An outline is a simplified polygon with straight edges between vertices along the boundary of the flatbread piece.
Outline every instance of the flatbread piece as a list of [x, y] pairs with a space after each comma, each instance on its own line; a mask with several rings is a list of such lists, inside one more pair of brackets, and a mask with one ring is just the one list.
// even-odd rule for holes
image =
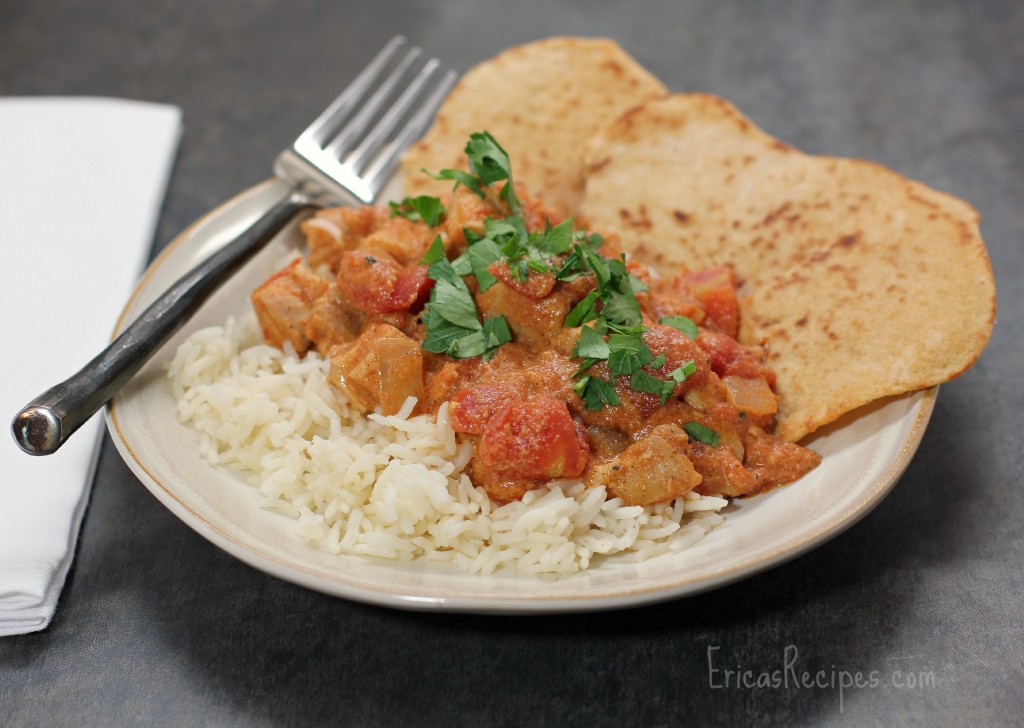
[[429, 132], [405, 154], [402, 166], [404, 189], [410, 195], [437, 195], [451, 188], [451, 182], [436, 182], [420, 170], [435, 173], [444, 168], [465, 168], [465, 145], [470, 133], [488, 130], [512, 157], [516, 184], [561, 215], [575, 215], [583, 190], [582, 144], [604, 125], [638, 103], [667, 94], [665, 87], [612, 40], [597, 38], [555, 37], [511, 48], [469, 70], [449, 95]]
[[765, 345], [769, 363], [777, 372], [780, 400], [777, 433], [793, 442], [847, 412], [882, 397], [918, 390], [955, 378], [973, 364], [987, 342], [995, 319], [995, 291], [991, 265], [978, 229], [979, 214], [967, 203], [866, 161], [805, 155], [762, 131], [724, 99], [702, 94], [680, 94], [649, 102], [623, 115], [590, 140], [586, 148], [587, 178], [581, 216], [590, 229], [620, 234], [624, 244], [651, 262], [694, 268], [730, 263], [744, 282], [740, 341]]

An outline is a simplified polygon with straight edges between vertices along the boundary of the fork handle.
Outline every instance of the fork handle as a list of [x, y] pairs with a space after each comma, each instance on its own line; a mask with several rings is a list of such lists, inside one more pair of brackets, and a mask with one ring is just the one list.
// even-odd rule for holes
[[73, 376], [47, 390], [19, 412], [12, 423], [13, 435], [21, 449], [32, 455], [51, 455], [86, 421], [108, 401], [203, 304], [206, 299], [261, 249], [300, 212], [315, 206], [309, 198], [296, 192], [277, 204], [243, 233], [182, 277], [155, 301], [105, 349]]

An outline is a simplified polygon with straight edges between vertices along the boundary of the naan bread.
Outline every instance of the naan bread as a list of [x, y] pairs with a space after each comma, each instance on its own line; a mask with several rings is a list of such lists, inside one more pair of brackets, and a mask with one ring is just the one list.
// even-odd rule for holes
[[776, 370], [780, 400], [777, 433], [793, 442], [847, 412], [882, 397], [921, 389], [955, 378], [973, 364], [989, 338], [995, 317], [995, 290], [991, 267], [978, 227], [979, 215], [970, 205], [866, 161], [805, 155], [763, 132], [727, 101], [704, 94], [680, 94], [652, 101], [623, 115], [591, 140], [585, 149], [588, 174], [581, 214], [589, 229], [620, 234], [625, 245], [651, 262], [694, 268], [730, 263], [744, 282], [740, 340], [765, 345], [769, 364]]
[[466, 169], [464, 149], [470, 133], [488, 130], [511, 156], [516, 185], [562, 215], [574, 215], [583, 191], [583, 168], [580, 146], [600, 128], [636, 104], [667, 94], [665, 87], [612, 40], [556, 37], [512, 48], [468, 71], [442, 105], [432, 129], [404, 156], [402, 171], [407, 195], [437, 195], [451, 188], [452, 182], [436, 182], [420, 170], [435, 173], [444, 168]]

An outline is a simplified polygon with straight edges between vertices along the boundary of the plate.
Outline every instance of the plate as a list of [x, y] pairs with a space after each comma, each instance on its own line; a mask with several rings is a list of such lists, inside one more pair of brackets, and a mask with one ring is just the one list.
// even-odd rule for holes
[[[622, 556], [609, 558], [580, 573], [556, 578], [540, 578], [507, 570], [484, 576], [467, 574], [450, 565], [424, 561], [396, 562], [357, 556], [336, 556], [319, 550], [295, 534], [293, 519], [258, 508], [258, 492], [231, 473], [214, 468], [199, 456], [196, 433], [178, 420], [166, 367], [180, 341], [199, 328], [219, 324], [248, 310], [248, 293], [273, 272], [283, 253], [302, 242], [294, 223], [215, 295], [108, 406], [105, 416], [116, 447], [139, 479], [170, 511], [205, 538], [251, 566], [296, 584], [348, 599], [405, 609], [514, 613], [582, 611], [632, 606], [688, 595], [718, 587], [785, 562], [832, 538], [859, 520], [883, 499], [910, 462], [933, 410], [937, 388], [876, 402], [819, 432], [806, 443], [824, 457], [821, 465], [800, 481], [770, 493], [734, 502], [723, 513], [727, 521], [690, 549], [637, 562]], [[184, 231], [148, 268], [121, 316], [119, 330], [177, 278], [236, 235], [286, 195], [282, 184], [269, 180], [222, 205]]]

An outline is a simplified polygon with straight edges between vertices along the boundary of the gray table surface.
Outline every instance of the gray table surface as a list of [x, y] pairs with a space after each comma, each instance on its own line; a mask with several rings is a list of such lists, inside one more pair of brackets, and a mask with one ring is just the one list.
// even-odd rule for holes
[[[1024, 7], [1020, 2], [652, 2], [398, 2], [123, 0], [0, 1], [0, 95], [106, 95], [174, 103], [184, 109], [185, 134], [152, 252], [160, 250], [186, 224], [235, 193], [268, 177], [270, 160], [389, 36], [400, 31], [463, 70], [511, 44], [554, 34], [613, 36], [673, 90], [703, 90], [726, 96], [770, 132], [807, 151], [873, 159], [970, 201], [980, 209], [999, 288], [1000, 321], [985, 354], [968, 374], [943, 388], [917, 456], [891, 495], [859, 524], [810, 554], [756, 577], [700, 596], [621, 612], [530, 618], [404, 613], [331, 598], [261, 574], [212, 546], [159, 506], [105, 441], [76, 561], [53, 623], [45, 632], [0, 640], [0, 725], [671, 725], [1019, 725], [1024, 723], [1023, 557], [1024, 548], [1020, 410], [1024, 406], [1021, 283], [1024, 271]], [[709, 679], [709, 648], [720, 667], [775, 670], [795, 648], [802, 669], [881, 675], [881, 685], [862, 688], [713, 688]]]

